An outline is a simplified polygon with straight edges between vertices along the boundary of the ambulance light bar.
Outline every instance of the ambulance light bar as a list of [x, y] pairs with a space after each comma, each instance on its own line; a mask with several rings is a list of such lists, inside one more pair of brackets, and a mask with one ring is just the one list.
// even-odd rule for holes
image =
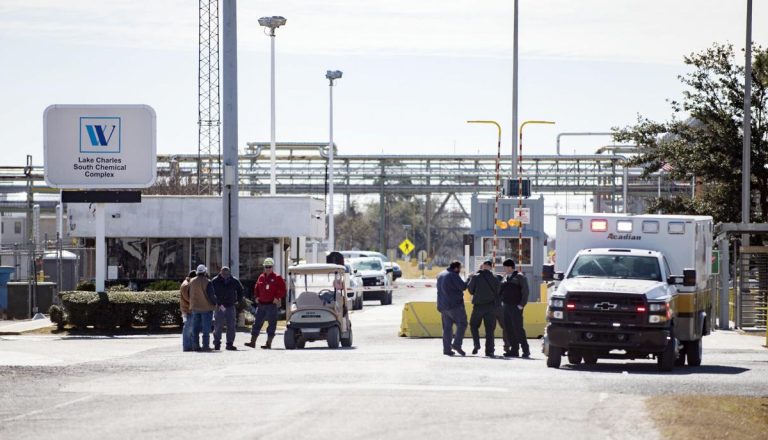
[[606, 232], [608, 229], [608, 221], [605, 219], [592, 219], [591, 222], [590, 227], [592, 232]]

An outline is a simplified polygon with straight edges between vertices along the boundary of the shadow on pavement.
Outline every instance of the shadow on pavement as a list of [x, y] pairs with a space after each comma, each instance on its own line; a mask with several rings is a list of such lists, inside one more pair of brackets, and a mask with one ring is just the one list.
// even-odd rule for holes
[[736, 375], [750, 371], [750, 369], [738, 367], [715, 365], [703, 365], [696, 367], [683, 366], [677, 367], [672, 372], [661, 372], [655, 363], [628, 363], [622, 364], [612, 363], [598, 364], [592, 365], [574, 365], [566, 364], [562, 369], [566, 371], [585, 371], [603, 373], [623, 374], [625, 371], [629, 374], [662, 375], [681, 375], [704, 374], [729, 375]]

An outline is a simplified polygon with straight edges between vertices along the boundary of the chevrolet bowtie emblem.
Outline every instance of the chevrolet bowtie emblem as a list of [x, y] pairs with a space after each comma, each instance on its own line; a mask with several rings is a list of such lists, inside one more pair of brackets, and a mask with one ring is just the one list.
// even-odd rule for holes
[[600, 303], [596, 303], [594, 306], [595, 309], [606, 310], [612, 310], [617, 308], [617, 304], [610, 303], [606, 302], [602, 302]]

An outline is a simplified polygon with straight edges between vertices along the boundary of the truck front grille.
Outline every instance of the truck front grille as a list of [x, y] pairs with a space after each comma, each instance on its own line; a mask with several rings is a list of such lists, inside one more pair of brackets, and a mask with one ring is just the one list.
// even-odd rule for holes
[[643, 325], [647, 318], [647, 312], [638, 312], [638, 307], [647, 307], [644, 296], [609, 293], [586, 293], [572, 292], [567, 295], [566, 301], [569, 305], [573, 304], [573, 308], [567, 309], [567, 322], [589, 323], [600, 325], [611, 325], [616, 322], [625, 325]]

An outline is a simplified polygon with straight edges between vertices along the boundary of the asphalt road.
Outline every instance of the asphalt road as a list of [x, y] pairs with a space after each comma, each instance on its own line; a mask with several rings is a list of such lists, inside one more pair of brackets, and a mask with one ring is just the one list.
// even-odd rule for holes
[[[246, 349], [238, 352], [181, 353], [180, 336], [93, 338], [34, 336], [0, 336], [0, 438], [7, 439], [219, 438], [234, 439], [272, 438], [276, 439], [375, 438], [400, 439], [490, 438], [649, 439], [660, 438], [648, 416], [645, 397], [661, 394], [707, 394], [768, 395], [768, 351], [760, 346], [764, 339], [721, 331], [705, 339], [704, 364], [697, 368], [684, 367], [667, 374], [657, 372], [655, 361], [602, 361], [596, 366], [565, 367], [555, 370], [546, 368], [539, 341], [530, 341], [534, 359], [490, 359], [482, 357], [445, 357], [438, 339], [409, 339], [396, 337], [404, 301], [434, 299], [433, 288], [399, 290], [391, 307], [368, 302], [363, 311], [352, 313], [356, 345], [351, 349], [329, 350], [321, 343], [309, 344], [306, 350], [284, 351], [280, 334], [272, 351]], [[247, 341], [247, 334], [238, 334], [237, 345]]]

